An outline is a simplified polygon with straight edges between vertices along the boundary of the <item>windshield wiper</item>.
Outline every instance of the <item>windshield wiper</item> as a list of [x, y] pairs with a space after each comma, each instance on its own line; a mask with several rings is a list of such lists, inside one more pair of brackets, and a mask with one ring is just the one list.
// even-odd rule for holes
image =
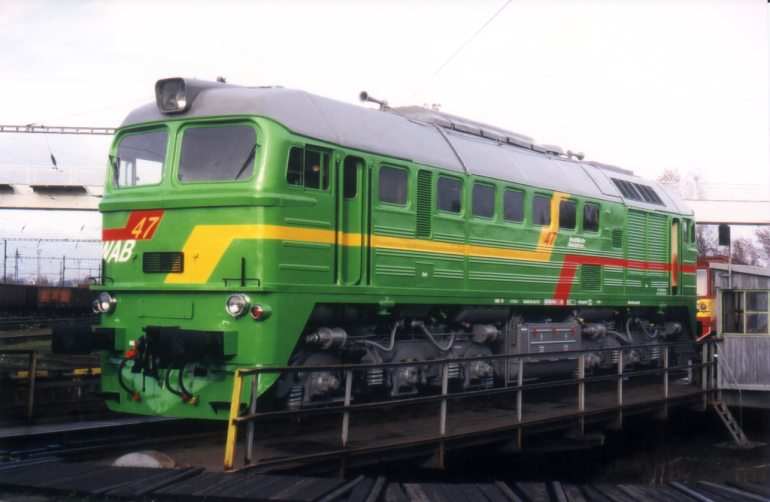
[[252, 146], [246, 159], [234, 178], [234, 180], [239, 179], [254, 158], [257, 147], [256, 141]]
[[119, 158], [112, 155], [108, 155], [109, 159], [112, 168], [113, 176], [113, 183], [115, 188], [120, 188], [119, 183]]

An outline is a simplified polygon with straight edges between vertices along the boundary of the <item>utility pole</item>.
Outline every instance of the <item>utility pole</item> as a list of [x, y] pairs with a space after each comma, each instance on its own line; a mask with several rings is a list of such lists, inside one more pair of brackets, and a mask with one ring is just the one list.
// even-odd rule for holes
[[61, 270], [61, 287], [64, 287], [65, 278], [65, 274], [66, 264], [65, 266], [66, 260], [66, 255], [62, 255]]
[[18, 284], [18, 276], [19, 258], [19, 254], [18, 247], [15, 252], [15, 266], [14, 270], [15, 270], [14, 282]]
[[42, 250], [39, 246], [41, 245], [38, 242], [38, 246], [36, 250], [37, 256], [37, 273], [36, 284], [40, 284], [42, 278], [41, 273], [41, 256]]
[[3, 269], [3, 273], [2, 282], [5, 283], [7, 279], [7, 267], [6, 269], [7, 263], [7, 239], [4, 239], [4, 254]]

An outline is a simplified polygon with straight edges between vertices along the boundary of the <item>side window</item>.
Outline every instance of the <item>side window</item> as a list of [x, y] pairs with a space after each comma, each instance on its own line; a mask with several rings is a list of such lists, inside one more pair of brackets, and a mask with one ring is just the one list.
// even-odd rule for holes
[[682, 226], [682, 242], [686, 243], [690, 243], [689, 232], [690, 226], [689, 221], [685, 220], [684, 224]]
[[352, 199], [356, 197], [358, 192], [358, 177], [359, 167], [363, 165], [363, 160], [357, 157], [346, 157], [344, 162], [343, 183], [343, 197], [347, 199]]
[[439, 177], [437, 183], [437, 191], [436, 195], [437, 209], [444, 212], [459, 213], [462, 211], [462, 182], [456, 178]]
[[576, 202], [568, 200], [561, 200], [559, 207], [559, 227], [565, 229], [575, 229], [576, 225]]
[[495, 187], [493, 186], [482, 184], [474, 184], [473, 189], [472, 212], [475, 217], [494, 218], [494, 207]]
[[379, 173], [379, 185], [378, 190], [380, 202], [399, 205], [406, 205], [407, 201], [408, 185], [408, 174], [406, 170], [398, 168], [386, 166], [381, 166]]
[[504, 193], [503, 202], [504, 219], [507, 221], [518, 222], [522, 222], [524, 219], [524, 194], [522, 191], [506, 189]]
[[583, 210], [583, 230], [587, 232], [598, 232], [599, 228], [600, 208], [597, 204], [585, 203]]
[[300, 147], [292, 147], [289, 152], [289, 156], [286, 179], [288, 184], [314, 189], [327, 189], [329, 176], [329, 156], [327, 153]]
[[536, 225], [541, 225], [546, 226], [551, 224], [551, 198], [543, 195], [534, 195], [532, 202], [532, 223]]

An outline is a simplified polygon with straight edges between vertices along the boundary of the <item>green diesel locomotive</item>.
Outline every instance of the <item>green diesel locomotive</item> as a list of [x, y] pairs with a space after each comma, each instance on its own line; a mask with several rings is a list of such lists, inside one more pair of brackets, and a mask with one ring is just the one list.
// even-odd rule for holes
[[[253, 88], [174, 77], [156, 82], [156, 101], [132, 112], [115, 134], [100, 210], [103, 215], [103, 271], [94, 308], [102, 314], [99, 327], [56, 327], [53, 344], [57, 352], [101, 351], [102, 391], [111, 409], [140, 414], [227, 419], [235, 369], [259, 366], [297, 366], [414, 361], [415, 365], [370, 368], [357, 374], [353, 398], [385, 393], [395, 399], [425, 391], [442, 379], [419, 362], [457, 357], [448, 377], [464, 390], [516, 382], [517, 365], [467, 357], [532, 353], [525, 376], [536, 377], [573, 371], [576, 357], [560, 351], [617, 348], [586, 354], [588, 370], [614, 367], [624, 346], [637, 346], [623, 355], [625, 364], [658, 364], [664, 340], [689, 340], [694, 332], [696, 252], [693, 213], [662, 187], [620, 168], [582, 160], [582, 156], [539, 144], [522, 135], [421, 107], [393, 108], [362, 93], [362, 99], [379, 103], [379, 109], [348, 104], [280, 87]], [[331, 370], [260, 378], [258, 393], [278, 406], [301, 408], [340, 399], [340, 377]]]

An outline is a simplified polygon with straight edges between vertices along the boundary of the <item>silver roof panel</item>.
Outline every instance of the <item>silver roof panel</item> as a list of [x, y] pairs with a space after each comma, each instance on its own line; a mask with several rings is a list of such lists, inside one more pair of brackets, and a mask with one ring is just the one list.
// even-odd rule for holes
[[[384, 111], [366, 108], [310, 94], [303, 91], [280, 88], [251, 88], [211, 83], [212, 87], [201, 91], [186, 112], [179, 114], [165, 114], [160, 112], [154, 103], [139, 108], [130, 113], [123, 123], [123, 127], [158, 121], [228, 115], [253, 115], [272, 119], [296, 134], [354, 149], [398, 158], [463, 173], [466, 166], [469, 173], [531, 186], [617, 202], [624, 201], [608, 176], [646, 184], [658, 192], [667, 210], [691, 215], [692, 211], [658, 184], [635, 177], [628, 171], [596, 163], [582, 163], [546, 152], [558, 152], [555, 147], [538, 145], [529, 137], [513, 132], [432, 110], [415, 107], [396, 108]], [[627, 200], [626, 204], [661, 211], [662, 206]]]

